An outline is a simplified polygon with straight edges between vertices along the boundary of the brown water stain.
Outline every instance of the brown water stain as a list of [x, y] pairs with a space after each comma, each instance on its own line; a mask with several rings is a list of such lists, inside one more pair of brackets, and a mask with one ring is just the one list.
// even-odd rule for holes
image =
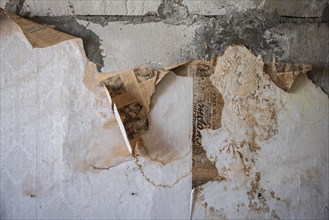
[[222, 219], [224, 220], [228, 219], [224, 209], [222, 208], [219, 210], [216, 208], [212, 206], [209, 206], [207, 202], [205, 202], [205, 198], [203, 192], [203, 187], [201, 186], [199, 186], [195, 188], [195, 199], [199, 204], [205, 208], [205, 215], [207, 219]]
[[101, 159], [97, 159], [96, 163], [91, 165], [89, 161], [89, 167], [100, 170], [107, 170], [113, 167], [108, 165], [113, 163], [111, 162], [115, 159], [120, 158], [129, 157], [131, 156], [129, 152], [126, 148], [125, 146], [122, 146], [117, 148], [113, 151], [108, 151], [106, 155], [100, 153], [98, 148], [95, 148], [88, 153], [91, 154], [95, 153], [95, 155], [99, 155]]
[[[105, 105], [110, 107], [110, 101], [107, 96], [106, 93], [107, 91], [104, 85], [101, 85], [98, 80], [98, 77], [99, 73], [97, 70], [96, 64], [92, 62], [88, 61], [85, 67], [85, 70], [84, 75], [82, 81], [86, 88], [91, 92], [92, 92], [95, 98], [97, 106], [98, 105]], [[99, 114], [104, 117], [104, 113], [103, 112]]]
[[30, 173], [27, 173], [24, 178], [22, 182], [22, 189], [23, 195], [33, 198], [36, 197], [36, 191], [37, 193], [36, 186], [36, 177]]
[[277, 196], [276, 195], [274, 191], [272, 191], [270, 192], [271, 198], [276, 199], [276, 200], [281, 202], [285, 204], [287, 206], [289, 206], [288, 202], [285, 200], [284, 200]]
[[264, 71], [268, 74], [271, 79], [275, 84], [277, 86], [287, 92], [289, 92], [295, 81], [300, 74], [304, 74], [311, 70], [312, 66], [308, 64], [299, 64], [279, 63], [275, 63], [274, 61], [271, 63], [265, 63], [264, 67]]
[[32, 191], [26, 190], [25, 192], [24, 190], [24, 195], [25, 195], [32, 198], [36, 197], [36, 194]]
[[271, 218], [276, 219], [280, 219], [280, 218], [277, 214], [275, 210], [272, 210], [271, 213]]
[[271, 218], [280, 219], [275, 210], [270, 208], [267, 203], [267, 200], [271, 199], [275, 199], [278, 201], [283, 202], [287, 207], [288, 205], [287, 201], [283, 200], [275, 195], [274, 191], [270, 191], [270, 195], [267, 194], [265, 189], [260, 186], [260, 182], [261, 178], [260, 172], [255, 172], [255, 177], [250, 186], [250, 189], [247, 191], [249, 202], [248, 206], [251, 211], [262, 214], [269, 213], [271, 214]]
[[247, 193], [249, 201], [249, 209], [252, 211], [260, 213], [268, 213], [270, 210], [269, 206], [267, 204], [267, 200], [264, 194], [265, 192], [265, 190], [264, 189], [260, 187], [260, 183], [261, 177], [260, 172], [256, 172], [255, 174], [255, 178], [251, 183], [249, 191], [247, 191]]
[[147, 156], [151, 161], [159, 163], [163, 166], [167, 165], [167, 164], [175, 161], [178, 160], [182, 159], [182, 157], [176, 154], [176, 153], [169, 150], [165, 151], [161, 156], [166, 158], [164, 159], [160, 159], [156, 157], [151, 156], [147, 148], [144, 145], [144, 150], [145, 152], [144, 156]]
[[135, 164], [137, 165], [140, 172], [145, 179], [154, 186], [156, 187], [171, 188], [173, 187], [182, 180], [191, 174], [191, 171], [188, 172], [182, 175], [178, 178], [177, 178], [175, 182], [171, 184], [158, 183], [155, 181], [144, 172], [143, 166], [140, 162], [140, 158], [141, 156], [139, 153], [141, 146], [140, 147], [138, 143], [135, 149]]
[[112, 119], [108, 119], [103, 125], [102, 127], [106, 129], [109, 129], [117, 125], [117, 124], [116, 120]]
[[107, 114], [104, 112], [99, 112], [100, 115], [105, 118], [106, 116], [107, 118]]

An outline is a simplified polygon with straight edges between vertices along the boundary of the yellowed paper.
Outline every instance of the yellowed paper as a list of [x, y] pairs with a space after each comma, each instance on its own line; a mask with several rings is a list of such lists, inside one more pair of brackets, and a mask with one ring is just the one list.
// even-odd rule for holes
[[101, 74], [99, 78], [101, 84], [107, 88], [110, 94], [112, 100], [115, 105], [115, 114], [122, 131], [123, 136], [126, 141], [127, 147], [132, 154], [135, 155], [135, 149], [136, 145], [143, 145], [143, 141], [140, 136], [142, 132], [147, 130], [149, 125], [147, 114], [150, 110], [151, 97], [155, 91], [155, 85], [159, 83], [161, 80], [169, 71], [165, 70], [155, 70], [148, 68], [143, 67], [121, 72], [111, 73], [105, 74]]
[[224, 103], [223, 99], [211, 82], [209, 77], [214, 74], [214, 61], [196, 60], [185, 64], [174, 69], [172, 71], [179, 75], [193, 77], [193, 122], [192, 147], [193, 151], [192, 158], [192, 187], [194, 188], [207, 182], [219, 177], [215, 164], [206, 157], [206, 153], [202, 146], [202, 139], [200, 131], [203, 129], [218, 129], [221, 121], [221, 113]]
[[297, 77], [301, 74], [306, 73], [312, 69], [311, 65], [307, 64], [297, 64], [281, 63], [277, 63], [273, 61], [272, 63], [265, 63], [264, 68], [265, 72], [269, 75], [271, 79], [277, 86], [285, 91], [289, 92]]
[[77, 39], [77, 37], [61, 32], [47, 26], [36, 23], [18, 16], [14, 14], [0, 8], [0, 13], [1, 11], [2, 16], [5, 15], [9, 17], [12, 21], [19, 25], [27, 39], [28, 39], [33, 48], [43, 48], [54, 45], [67, 40], [73, 39]]

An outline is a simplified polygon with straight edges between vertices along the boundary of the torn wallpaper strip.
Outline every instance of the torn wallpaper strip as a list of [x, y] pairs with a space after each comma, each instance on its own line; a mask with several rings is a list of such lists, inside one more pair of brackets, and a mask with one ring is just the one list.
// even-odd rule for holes
[[76, 39], [76, 37], [70, 35], [56, 30], [52, 28], [33, 22], [18, 16], [14, 14], [4, 10], [0, 8], [1, 14], [2, 16], [6, 16], [10, 17], [10, 19], [18, 25], [19, 25], [23, 32], [26, 37], [33, 48], [42, 48], [51, 46], [67, 40], [74, 39]]
[[[88, 61], [84, 53], [81, 40], [1, 11], [1, 54], [8, 54], [1, 69], [1, 217], [8, 218], [157, 218], [191, 218], [195, 219], [216, 218], [323, 218], [328, 216], [328, 97], [304, 75], [312, 67], [304, 64], [265, 63], [243, 46], [231, 46], [215, 61], [192, 61], [158, 70], [143, 67], [121, 72], [98, 74], [95, 64]], [[47, 41], [42, 37], [45, 33], [54, 34], [56, 40]]]

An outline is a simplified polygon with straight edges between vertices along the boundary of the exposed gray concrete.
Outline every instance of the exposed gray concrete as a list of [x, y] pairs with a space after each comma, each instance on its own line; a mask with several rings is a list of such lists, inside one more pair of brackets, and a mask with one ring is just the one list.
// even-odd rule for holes
[[1, 5], [0, 6], [2, 7], [4, 6], [7, 10], [12, 12], [13, 13], [19, 14], [23, 7], [24, 3], [24, 1], [20, 0], [11, 0], [7, 2], [1, 2]]
[[275, 55], [280, 57], [284, 56], [284, 50], [282, 46], [285, 42], [277, 38], [272, 38], [272, 35], [266, 32], [272, 27], [275, 27], [279, 22], [279, 17], [274, 14], [267, 14], [260, 10], [250, 10], [245, 12], [235, 12], [229, 16], [209, 18], [205, 17], [198, 23], [201, 23], [201, 27], [196, 31], [195, 40], [197, 47], [198, 54], [207, 59], [216, 57], [224, 51], [226, 47], [232, 44], [243, 44], [253, 51], [254, 53], [263, 55], [265, 61], [272, 60], [273, 51]]
[[308, 73], [308, 77], [318, 86], [327, 94], [329, 94], [329, 67], [321, 67], [313, 66], [313, 69]]
[[102, 69], [103, 72], [112, 71], [117, 71], [137, 67], [142, 65], [160, 68], [173, 64], [190, 60], [196, 57], [196, 54], [194, 42], [194, 35], [195, 31], [198, 27], [198, 25], [192, 25], [188, 26], [184, 25], [169, 25], [162, 22], [143, 23], [138, 25], [130, 24], [126, 24], [123, 22], [110, 22], [106, 27], [83, 20], [79, 20], [80, 24], [86, 27], [100, 37], [101, 41], [101, 47], [103, 51], [104, 59], [104, 66]]
[[301, 17], [320, 17], [325, 6], [328, 1], [326, 0], [228, 0], [224, 1], [204, 0], [185, 0], [184, 3], [189, 9], [190, 13], [206, 15], [228, 15], [235, 12], [241, 12], [246, 11], [252, 9], [261, 9], [267, 12], [277, 12], [280, 16]]
[[8, 3], [12, 5], [17, 4], [21, 5], [18, 12], [16, 8], [7, 8], [22, 15], [30, 14], [32, 16], [60, 16], [83, 15], [117, 15], [134, 16], [143, 15], [156, 12], [161, 16], [166, 15], [166, 13], [175, 14], [184, 12], [185, 14], [212, 15], [228, 15], [237, 12], [243, 12], [252, 9], [261, 9], [267, 12], [277, 12], [280, 16], [299, 17], [321, 17], [324, 9], [329, 0], [105, 0], [107, 1], [93, 0], [88, 1], [82, 0], [1, 0], [0, 6], [3, 7]]
[[282, 16], [299, 17], [320, 17], [322, 16], [322, 12], [328, 3], [328, 0], [288, 0], [290, 1], [284, 0], [266, 0], [265, 2], [264, 9], [265, 11], [270, 12], [277, 11], [278, 14]]
[[[19, 14], [24, 15], [29, 12], [31, 16], [59, 16], [82, 15], [128, 15], [132, 16], [139, 15], [143, 15], [151, 11], [157, 11], [158, 8], [162, 0], [108, 0], [104, 1], [96, 0], [92, 0], [88, 1], [84, 0], [27, 0], [20, 1], [25, 3], [19, 13]], [[6, 2], [13, 1], [11, 0], [7, 0]]]
[[320, 17], [324, 8], [326, 4], [327, 0], [228, 0], [224, 1], [204, 0], [185, 0], [184, 3], [189, 9], [190, 13], [206, 15], [228, 15], [235, 12], [241, 12], [246, 11], [252, 9], [261, 9], [267, 12], [277, 12], [280, 16], [303, 17]]
[[169, 23], [173, 24], [177, 24], [184, 23], [184, 19], [185, 20], [188, 18], [189, 14], [187, 6], [184, 5], [181, 0], [175, 0], [173, 1], [163, 1], [159, 7], [158, 10], [158, 15], [164, 20]]
[[315, 23], [312, 24], [308, 23], [296, 25], [296, 24], [289, 23], [287, 24], [282, 24], [270, 30], [275, 33], [279, 36], [286, 39], [287, 43], [287, 48], [284, 48], [286, 53], [285, 60], [289, 62], [298, 63], [309, 63], [315, 66], [329, 66], [329, 29], [326, 23], [321, 24]]
[[[82, 38], [88, 58], [97, 64], [99, 70], [106, 71], [121, 70], [143, 65], [154, 67], [161, 67], [186, 60], [199, 58], [208, 59], [220, 55], [229, 44], [244, 44], [256, 54], [262, 55], [265, 61], [271, 61], [274, 55], [277, 61], [312, 64], [316, 69], [329, 67], [329, 0], [223, 0], [219, 1], [209, 0], [137, 0], [82, 1], [28, 0], [24, 1], [10, 0], [1, 0], [0, 5], [18, 14], [33, 18], [42, 23], [55, 25], [57, 29]], [[319, 86], [326, 86], [325, 91], [329, 91], [329, 86], [322, 83], [324, 77], [312, 77]], [[53, 15], [66, 15], [57, 17]]]
[[242, 0], [105, 0], [107, 1], [93, 0], [88, 1], [82, 0], [61, 0], [63, 1], [53, 0], [1, 0], [1, 8], [7, 3], [13, 4], [17, 3], [22, 5], [18, 12], [22, 15], [28, 13], [33, 16], [59, 16], [82, 15], [122, 15], [129, 16], [144, 15], [148, 13], [158, 12], [160, 16], [163, 12], [175, 13], [179, 13], [182, 9], [190, 14], [209, 15], [228, 15], [237, 12], [241, 12], [252, 9], [261, 9], [267, 12], [277, 12], [280, 16], [303, 17], [320, 17], [329, 0]]
[[238, 0], [217, 1], [211, 0], [185, 0], [184, 3], [188, 8], [190, 13], [194, 14], [207, 15], [229, 15], [236, 12], [241, 12], [246, 11], [250, 9], [259, 9], [263, 8], [265, 1], [263, 0], [259, 0], [258, 2], [254, 0], [242, 0], [244, 1]]
[[328, 24], [329, 20], [329, 2], [323, 11], [322, 14], [322, 20], [323, 22], [327, 22], [329, 27], [329, 22]]

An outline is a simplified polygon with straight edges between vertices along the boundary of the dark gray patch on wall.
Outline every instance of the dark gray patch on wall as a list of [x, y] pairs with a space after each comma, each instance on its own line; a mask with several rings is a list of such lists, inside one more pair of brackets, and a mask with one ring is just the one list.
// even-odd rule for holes
[[25, 0], [10, 0], [6, 3], [5, 8], [5, 9], [12, 13], [19, 14], [23, 7]]
[[271, 61], [274, 50], [276, 55], [279, 57], [284, 53], [284, 48], [280, 48], [279, 42], [274, 38], [270, 40], [265, 36], [265, 32], [279, 23], [279, 16], [276, 14], [267, 14], [260, 10], [249, 10], [243, 13], [239, 12], [226, 17], [222, 16], [218, 17], [215, 16], [211, 17], [205, 17], [201, 18], [201, 27], [196, 31], [195, 42], [198, 45], [197, 50], [200, 55], [207, 59], [216, 57], [221, 54], [230, 44], [242, 44], [249, 48], [256, 54], [262, 54], [264, 61]]
[[117, 15], [113, 16], [105, 15], [76, 15], [75, 17], [78, 19], [93, 22], [91, 23], [102, 25], [100, 26], [105, 27], [111, 22], [121, 22], [125, 24], [138, 24], [156, 22], [160, 22], [162, 21], [160, 17], [156, 14], [150, 12], [145, 15], [139, 16], [125, 16]]
[[188, 9], [187, 6], [183, 5], [183, 0], [164, 0], [159, 6], [157, 11], [160, 18], [165, 22], [169, 24], [173, 24], [175, 25], [185, 23], [189, 15]]
[[97, 35], [92, 31], [88, 29], [84, 26], [79, 24], [75, 17], [67, 16], [63, 16], [59, 17], [39, 17], [29, 18], [32, 20], [39, 23], [49, 25], [55, 25], [56, 29], [60, 31], [64, 32], [77, 37], [82, 38], [84, 47], [88, 58], [90, 60], [96, 64], [99, 72], [104, 65], [104, 59], [103, 61], [104, 56], [102, 54], [103, 50], [100, 48], [101, 44], [101, 40], [98, 35]]
[[327, 94], [329, 95], [329, 67], [322, 67], [312, 66], [312, 70], [307, 74], [310, 79], [317, 85]]
[[324, 9], [322, 13], [322, 20], [323, 22], [327, 22], [329, 27], [329, 2]]

